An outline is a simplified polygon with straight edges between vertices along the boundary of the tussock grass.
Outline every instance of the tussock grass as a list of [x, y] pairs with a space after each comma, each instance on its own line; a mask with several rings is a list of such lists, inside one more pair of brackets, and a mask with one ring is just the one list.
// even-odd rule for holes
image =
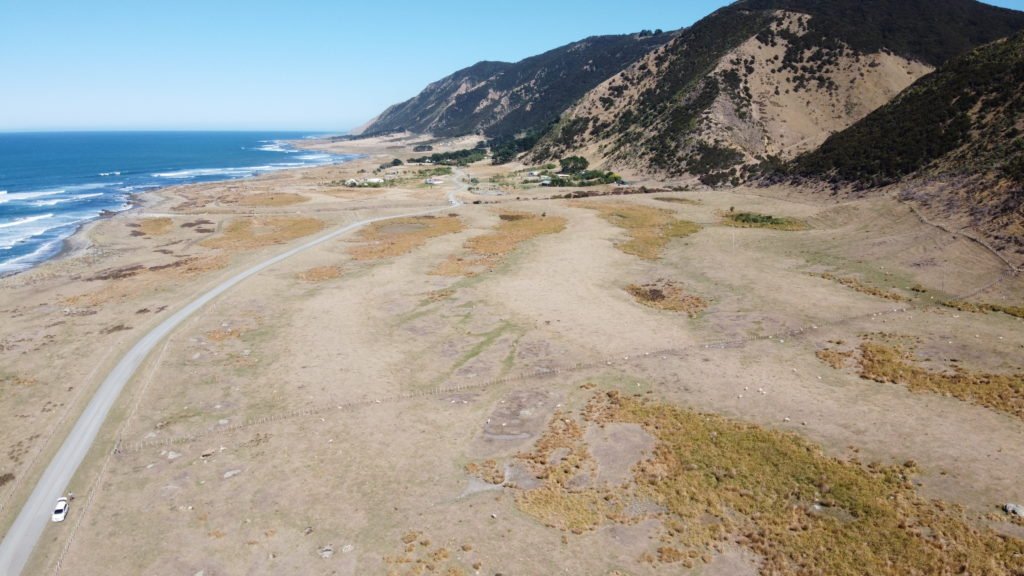
[[658, 259], [666, 246], [672, 239], [686, 237], [696, 233], [701, 229], [698, 224], [688, 221], [676, 219], [672, 211], [639, 205], [620, 203], [577, 203], [573, 205], [598, 211], [602, 218], [614, 225], [627, 231], [630, 239], [616, 245], [622, 252], [650, 260]]
[[991, 312], [1002, 313], [1019, 318], [1024, 318], [1024, 307], [1018, 306], [1012, 306], [984, 303], [974, 303], [961, 300], [943, 301], [944, 306], [962, 311], [976, 313], [986, 313]]
[[505, 483], [505, 475], [503, 471], [495, 460], [490, 459], [479, 463], [473, 462], [466, 464], [464, 468], [466, 473], [483, 481], [489, 484], [498, 485]]
[[742, 228], [756, 228], [769, 229], [783, 231], [801, 231], [810, 229], [810, 226], [804, 221], [792, 218], [783, 217], [779, 217], [751, 212], [727, 212], [729, 213], [722, 213], [725, 225]]
[[431, 239], [450, 234], [458, 233], [464, 229], [461, 219], [455, 216], [438, 217], [430, 216], [403, 218], [375, 223], [362, 229], [357, 237], [362, 244], [348, 249], [355, 260], [365, 261], [379, 260], [400, 256], [422, 246]]
[[[565, 529], [591, 529], [606, 521], [630, 522], [637, 518], [623, 515], [620, 502], [644, 499], [656, 507], [649, 515], [661, 520], [663, 532], [654, 554], [644, 554], [642, 560], [690, 567], [708, 560], [722, 542], [737, 542], [762, 557], [762, 574], [896, 575], [968, 573], [1010, 575], [1024, 571], [1024, 542], [997, 534], [988, 528], [975, 526], [960, 507], [923, 498], [914, 491], [912, 461], [900, 466], [865, 465], [833, 458], [798, 435], [754, 426], [669, 405], [644, 401], [612, 392], [596, 396], [586, 407], [585, 416], [593, 425], [619, 422], [639, 424], [659, 441], [651, 458], [637, 465], [633, 485], [624, 489], [575, 489], [561, 478], [574, 475], [586, 453], [565, 414], [557, 414], [551, 428], [528, 458], [550, 474], [542, 488], [517, 496], [517, 506], [545, 523]], [[552, 466], [553, 446], [571, 451], [558, 465]]]
[[950, 372], [933, 371], [916, 365], [912, 352], [905, 347], [869, 340], [860, 344], [860, 375], [864, 378], [883, 383], [891, 383], [903, 385], [915, 392], [931, 392], [950, 396], [1024, 419], [1024, 371], [1013, 374], [1000, 374], [973, 372], [956, 365]]
[[237, 219], [228, 224], [224, 232], [216, 236], [202, 241], [201, 245], [209, 248], [246, 250], [281, 244], [321, 231], [325, 225], [323, 221], [314, 218], [298, 216], [273, 216]]
[[656, 197], [655, 200], [669, 203], [673, 203], [689, 205], [699, 205], [703, 204], [700, 201], [687, 198], [679, 197]]
[[491, 232], [472, 238], [465, 243], [465, 247], [469, 254], [461, 256], [452, 255], [436, 267], [432, 274], [444, 276], [473, 276], [492, 270], [501, 264], [507, 256], [516, 250], [521, 244], [540, 236], [559, 233], [565, 229], [566, 219], [527, 212], [504, 211], [499, 214], [500, 222]]
[[830, 273], [815, 274], [815, 276], [838, 283], [846, 287], [861, 293], [870, 295], [889, 300], [902, 302], [910, 299], [897, 293], [886, 291], [867, 284], [855, 278], [845, 278], [836, 276]]
[[687, 294], [680, 284], [666, 280], [658, 280], [658, 281], [641, 285], [633, 284], [626, 287], [626, 291], [632, 295], [636, 301], [644, 305], [655, 309], [686, 313], [691, 317], [695, 317], [707, 308], [709, 304], [707, 300], [695, 295]]

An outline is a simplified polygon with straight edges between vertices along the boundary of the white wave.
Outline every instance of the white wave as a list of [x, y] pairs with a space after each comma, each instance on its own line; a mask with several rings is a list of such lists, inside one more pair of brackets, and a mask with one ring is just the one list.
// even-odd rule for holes
[[54, 214], [50, 214], [38, 215], [21, 218], [13, 221], [0, 223], [0, 229], [16, 227], [41, 220], [52, 218]]
[[281, 153], [296, 153], [300, 151], [295, 149], [286, 143], [281, 141], [260, 141], [263, 145], [256, 148], [256, 150]]
[[103, 196], [103, 193], [91, 193], [89, 194], [81, 194], [68, 197], [48, 200], [41, 200], [33, 202], [32, 205], [38, 207], [52, 206], [55, 205], [69, 202], [73, 202], [91, 198]]
[[122, 172], [118, 171], [112, 171], [110, 172], [103, 172], [99, 173], [99, 176], [103, 177], [114, 176], [120, 176]]
[[28, 200], [36, 198], [50, 196], [65, 193], [66, 189], [52, 189], [50, 190], [44, 190], [28, 192], [10, 193], [6, 193], [4, 196], [5, 199], [11, 201]]
[[0, 262], [0, 276], [7, 275], [23, 271], [29, 268], [34, 264], [47, 258], [58, 252], [61, 244], [64, 240], [63, 236], [50, 241], [43, 244], [31, 253], [14, 258], [4, 262]]
[[295, 157], [300, 160], [313, 161], [318, 161], [327, 160], [332, 157], [328, 154], [324, 154], [307, 154]]

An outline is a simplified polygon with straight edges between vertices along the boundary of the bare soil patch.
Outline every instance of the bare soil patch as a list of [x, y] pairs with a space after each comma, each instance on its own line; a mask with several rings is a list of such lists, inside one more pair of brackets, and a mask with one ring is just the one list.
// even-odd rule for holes
[[237, 203], [246, 206], [257, 206], [276, 207], [292, 205], [307, 202], [309, 198], [299, 194], [292, 193], [270, 192], [247, 195], [240, 198]]

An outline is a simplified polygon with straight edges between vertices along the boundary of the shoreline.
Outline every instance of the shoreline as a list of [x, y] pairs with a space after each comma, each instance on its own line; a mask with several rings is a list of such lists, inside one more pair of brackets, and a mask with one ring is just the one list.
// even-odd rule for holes
[[[229, 182], [257, 181], [270, 175], [344, 164], [359, 159], [360, 155], [350, 153], [351, 157], [322, 164], [312, 164], [275, 170], [249, 176], [168, 185], [151, 188], [135, 193], [131, 193], [126, 201], [129, 207], [118, 211], [104, 210], [80, 224], [66, 237], [61, 240], [60, 248], [51, 255], [32, 262], [23, 269], [0, 273], [0, 280], [10, 279], [34, 270], [48, 263], [65, 260], [89, 249], [93, 244], [88, 238], [88, 232], [101, 222], [114, 219], [119, 216], [133, 213], [151, 203], [155, 195], [162, 194], [182, 188]], [[281, 140], [281, 142], [300, 150], [319, 150], [318, 148], [297, 146], [302, 140]]]

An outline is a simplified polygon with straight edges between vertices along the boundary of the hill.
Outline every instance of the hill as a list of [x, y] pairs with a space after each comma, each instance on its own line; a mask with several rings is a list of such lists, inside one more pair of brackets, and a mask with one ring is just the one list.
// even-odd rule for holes
[[736, 183], [759, 173], [763, 167], [815, 149], [831, 135], [860, 120], [953, 56], [1024, 28], [1024, 13], [997, 8], [969, 0], [838, 0], [827, 2], [807, 0], [745, 0], [723, 8], [675, 36], [671, 41], [591, 91], [569, 111], [532, 153], [536, 160], [579, 154], [642, 173], [674, 176], [695, 175], [708, 184]]
[[639, 34], [591, 37], [515, 63], [481, 62], [453, 74], [428, 86], [414, 98], [389, 108], [362, 130], [365, 134], [405, 130], [442, 136], [456, 136], [480, 133], [493, 137], [505, 137], [525, 132], [541, 130], [559, 118], [564, 111], [595, 86], [628, 66], [671, 38], [671, 34], [647, 32]]
[[1024, 33], [985, 46], [956, 59], [921, 80], [890, 103], [848, 129], [828, 139], [818, 150], [801, 156], [792, 163], [791, 172], [805, 178], [826, 179], [836, 184], [852, 184], [859, 187], [882, 186], [910, 178], [915, 181], [904, 187], [903, 197], [913, 199], [937, 214], [947, 218], [966, 217], [964, 224], [978, 227], [1000, 246], [1024, 253], [1024, 216], [1021, 212], [1024, 201], [1024, 89]]

